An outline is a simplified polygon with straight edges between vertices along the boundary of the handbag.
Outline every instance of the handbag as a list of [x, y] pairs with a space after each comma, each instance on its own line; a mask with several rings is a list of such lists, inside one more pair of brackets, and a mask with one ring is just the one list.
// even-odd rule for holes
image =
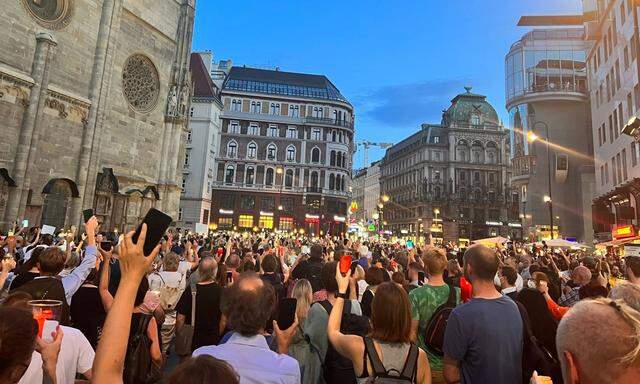
[[175, 344], [174, 348], [177, 355], [180, 356], [189, 356], [192, 352], [191, 348], [194, 334], [194, 330], [196, 310], [196, 289], [191, 292], [192, 295], [191, 324], [184, 324], [180, 329], [176, 331]]

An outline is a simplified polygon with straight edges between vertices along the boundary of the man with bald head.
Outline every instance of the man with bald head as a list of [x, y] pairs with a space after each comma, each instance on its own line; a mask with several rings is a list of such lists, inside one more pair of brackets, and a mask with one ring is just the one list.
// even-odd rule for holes
[[[233, 333], [226, 343], [219, 345], [212, 345], [199, 348], [193, 352], [193, 357], [206, 354], [225, 361], [232, 366], [240, 378], [240, 383], [300, 383], [300, 370], [298, 362], [291, 357], [271, 351], [264, 336], [265, 327], [273, 312], [276, 304], [275, 292], [271, 284], [265, 283], [254, 273], [241, 274], [238, 280], [225, 291], [222, 304], [222, 311], [226, 317]], [[292, 328], [284, 332], [292, 333]]]
[[448, 319], [444, 340], [444, 376], [447, 383], [473, 383], [518, 384], [522, 382], [522, 357], [523, 329], [522, 320], [517, 306], [513, 301], [496, 290], [493, 281], [498, 269], [498, 258], [494, 251], [484, 245], [473, 245], [464, 253], [464, 276], [472, 285], [472, 300], [455, 308]]
[[557, 330], [556, 342], [565, 384], [636, 384], [640, 382], [640, 313], [627, 305], [622, 300], [614, 301], [607, 299], [602, 298], [594, 300], [584, 300], [577, 303], [562, 319]]
[[587, 267], [583, 266], [578, 266], [571, 272], [571, 280], [567, 284], [563, 293], [558, 302], [559, 306], [566, 306], [564, 307], [572, 306], [580, 300], [580, 288], [590, 282], [592, 277], [591, 271]]

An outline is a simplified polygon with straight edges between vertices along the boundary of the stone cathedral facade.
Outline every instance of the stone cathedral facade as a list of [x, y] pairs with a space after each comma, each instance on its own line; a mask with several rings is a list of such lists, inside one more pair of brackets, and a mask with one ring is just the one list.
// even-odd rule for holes
[[181, 190], [180, 181], [191, 89], [189, 67], [195, 0], [6, 0], [0, 15], [0, 28], [4, 37], [0, 40], [0, 227], [5, 228], [15, 221], [29, 220], [29, 225], [49, 224], [59, 228], [80, 222], [82, 209], [92, 208], [102, 223], [101, 230], [125, 230], [136, 225], [150, 207], [161, 209], [176, 218]]

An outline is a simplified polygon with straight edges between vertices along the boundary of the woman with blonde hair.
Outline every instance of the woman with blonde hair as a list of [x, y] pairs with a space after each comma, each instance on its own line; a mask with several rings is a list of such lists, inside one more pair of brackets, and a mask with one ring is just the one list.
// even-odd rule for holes
[[292, 291], [291, 297], [297, 299], [296, 310], [296, 316], [298, 323], [298, 327], [291, 341], [287, 354], [297, 360], [300, 366], [301, 372], [301, 384], [316, 384], [322, 375], [322, 366], [317, 352], [311, 344], [305, 330], [306, 320], [308, 316], [309, 309], [313, 302], [313, 290], [309, 281], [305, 279], [301, 279], [296, 282]]

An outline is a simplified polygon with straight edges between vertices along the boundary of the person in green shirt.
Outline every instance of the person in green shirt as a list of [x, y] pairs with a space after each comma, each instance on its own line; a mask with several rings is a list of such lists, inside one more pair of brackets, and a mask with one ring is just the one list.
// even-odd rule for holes
[[[450, 287], [445, 282], [443, 278], [443, 273], [447, 265], [447, 258], [444, 250], [439, 248], [432, 247], [424, 251], [422, 256], [424, 264], [427, 270], [428, 278], [427, 284], [412, 290], [409, 294], [412, 310], [412, 331], [418, 346], [427, 352], [429, 362], [432, 374], [432, 384], [444, 383], [442, 357], [431, 353], [426, 347], [424, 340], [424, 334], [430, 319], [438, 307], [446, 302], [448, 299]], [[455, 287], [456, 291], [456, 305], [460, 303], [460, 289]]]

